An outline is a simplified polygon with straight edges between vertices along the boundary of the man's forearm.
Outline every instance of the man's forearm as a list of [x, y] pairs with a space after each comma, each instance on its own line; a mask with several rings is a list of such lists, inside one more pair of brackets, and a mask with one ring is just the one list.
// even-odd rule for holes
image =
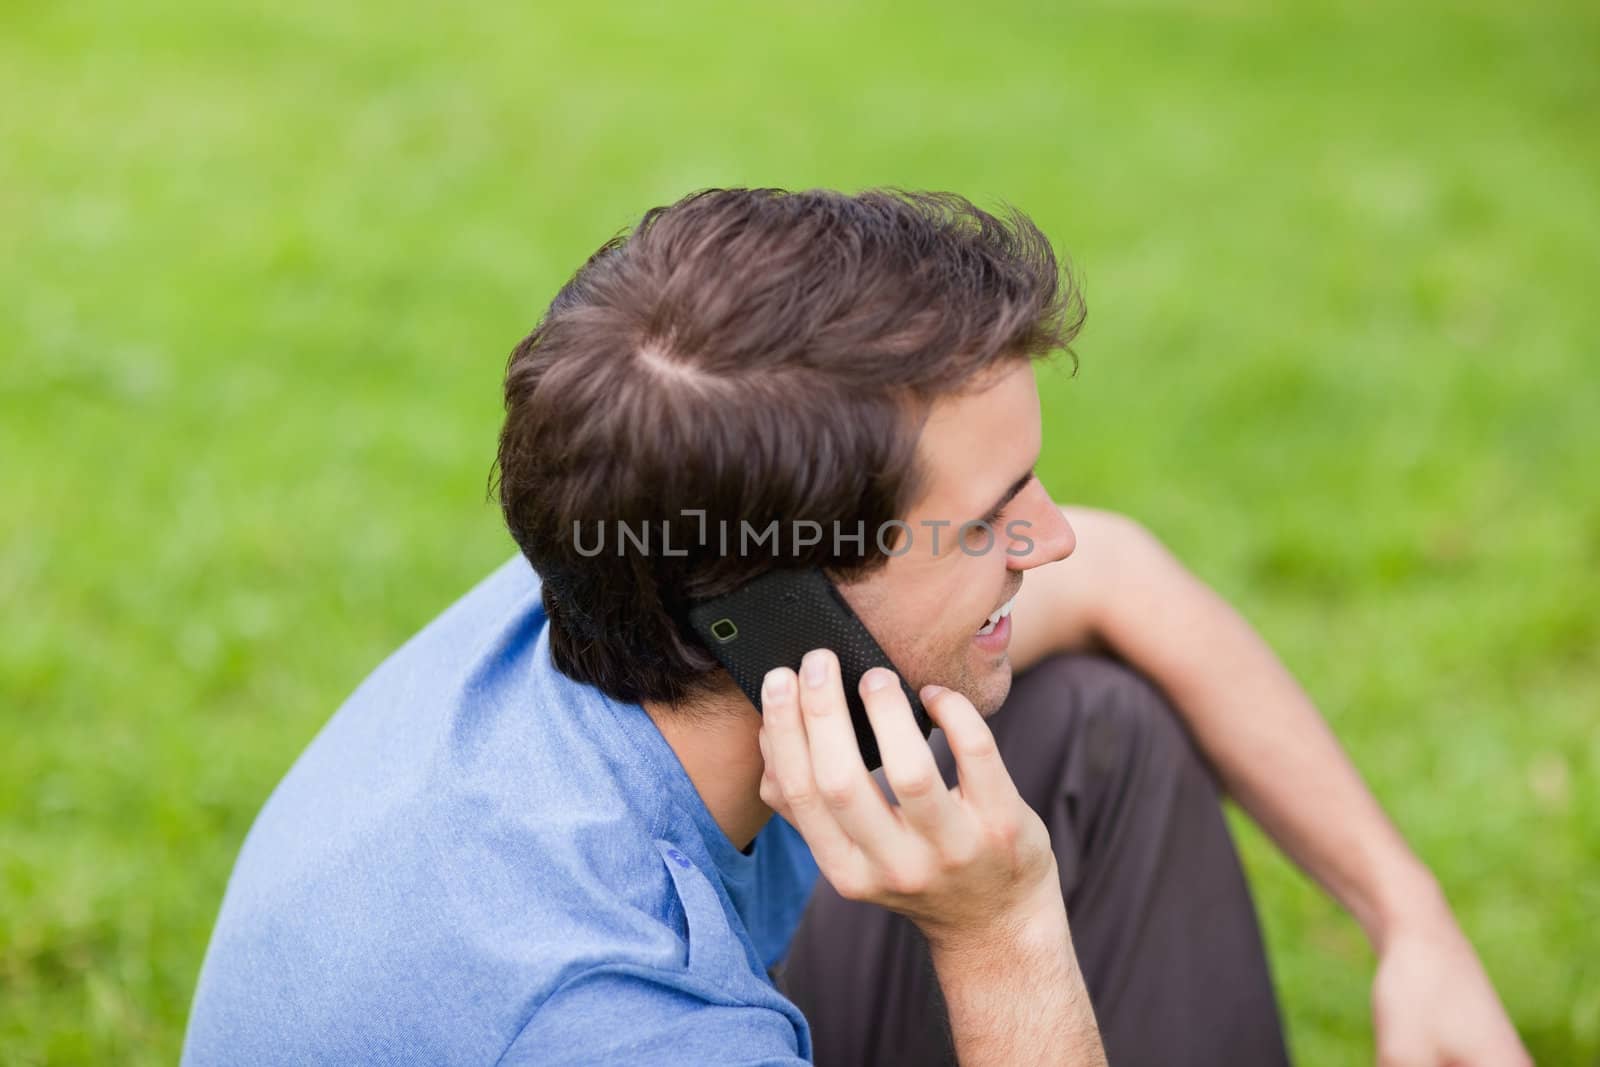
[[1444, 906], [1435, 881], [1385, 815], [1312, 702], [1267, 645], [1223, 599], [1183, 567], [1155, 538], [1131, 522], [1117, 537], [1115, 566], [1103, 568], [1108, 583], [1099, 590], [1092, 625], [1101, 641], [1162, 688], [1179, 711], [1228, 791], [1282, 847], [1356, 917], [1378, 948], [1397, 920], [1412, 914], [1436, 912]]
[[930, 938], [930, 952], [946, 1003], [958, 1061], [964, 1067], [1041, 1064], [1102, 1067], [1106, 1062], [1093, 1011], [1071, 942], [1067, 919], [1059, 892], [1053, 892], [1032, 912], [999, 925], [991, 935], [952, 941]]

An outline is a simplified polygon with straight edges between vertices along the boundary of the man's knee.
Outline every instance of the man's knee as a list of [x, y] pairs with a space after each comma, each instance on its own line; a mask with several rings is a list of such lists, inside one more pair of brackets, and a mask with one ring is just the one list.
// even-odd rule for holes
[[[1228, 1062], [1229, 1045], [1237, 1046], [1237, 1062], [1283, 1063], [1282, 1039], [1254, 911], [1211, 774], [1171, 702], [1151, 680], [1120, 661], [1098, 655], [1052, 657], [1018, 678], [1012, 692], [1023, 717], [1007, 726], [1009, 747], [1023, 768], [1040, 766], [1027, 749], [1027, 734], [1044, 723], [1065, 741], [1056, 760], [1057, 784], [1035, 804], [1051, 831], [1078, 957], [1111, 1062], [1165, 1062], [1172, 1057], [1169, 1034], [1149, 1026], [1150, 1018], [1179, 1017], [1196, 1021], [1196, 1030], [1183, 1038], [1189, 1056], [1198, 1062]], [[1231, 976], [1228, 984], [1207, 981], [1220, 967]]]
[[1007, 702], [991, 721], [1003, 754], [1054, 748], [1081, 784], [1133, 775], [1140, 778], [1201, 777], [1209, 783], [1211, 776], [1167, 696], [1143, 674], [1119, 660], [1095, 653], [1052, 656], [1017, 676]]

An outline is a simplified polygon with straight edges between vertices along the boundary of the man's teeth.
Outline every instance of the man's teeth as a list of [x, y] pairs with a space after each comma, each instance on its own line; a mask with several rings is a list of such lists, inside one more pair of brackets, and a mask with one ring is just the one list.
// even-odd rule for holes
[[1015, 596], [1002, 605], [988, 617], [985, 623], [977, 632], [977, 636], [985, 636], [993, 632], [1001, 619], [1009, 616], [1013, 608]]

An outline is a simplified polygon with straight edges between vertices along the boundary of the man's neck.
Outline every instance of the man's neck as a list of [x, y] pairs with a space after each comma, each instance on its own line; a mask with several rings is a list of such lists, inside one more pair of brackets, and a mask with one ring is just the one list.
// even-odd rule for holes
[[760, 798], [760, 783], [764, 766], [757, 737], [761, 724], [760, 716], [740, 692], [722, 693], [697, 701], [692, 707], [678, 707], [645, 700], [642, 705], [677, 756], [709, 812], [735, 848], [745, 850], [772, 815], [772, 811]]

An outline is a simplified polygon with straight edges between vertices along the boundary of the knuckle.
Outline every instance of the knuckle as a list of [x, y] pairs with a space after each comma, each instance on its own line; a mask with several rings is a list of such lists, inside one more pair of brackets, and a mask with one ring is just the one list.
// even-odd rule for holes
[[986, 760], [998, 757], [998, 747], [992, 734], [986, 729], [976, 735], [964, 738], [960, 745], [960, 753], [970, 760]]
[[956, 873], [970, 866], [979, 859], [979, 851], [975, 841], [965, 839], [954, 843], [946, 847], [940, 855], [940, 868], [946, 873]]
[[922, 861], [909, 861], [899, 863], [886, 869], [882, 877], [884, 888], [895, 895], [909, 897], [925, 893], [932, 884], [932, 874], [927, 863]]
[[784, 793], [792, 795], [803, 791], [809, 784], [810, 777], [805, 768], [794, 766], [780, 766], [772, 768], [771, 777], [773, 781]]
[[839, 709], [842, 703], [834, 698], [831, 694], [821, 693], [802, 702], [802, 712], [808, 719], [820, 719], [828, 717], [836, 713]]
[[942, 787], [943, 783], [934, 772], [934, 768], [930, 767], [889, 777], [890, 784], [897, 798], [915, 800], [924, 799], [932, 795], [936, 788]]
[[854, 799], [857, 793], [856, 783], [847, 780], [819, 783], [817, 791], [822, 800], [829, 808], [836, 809], [848, 807]]
[[1022, 840], [1022, 826], [1019, 820], [1013, 817], [1006, 817], [991, 822], [986, 829], [986, 837], [991, 846], [1005, 853], [1014, 852]]
[[868, 900], [878, 895], [878, 888], [871, 879], [858, 872], [852, 871], [841, 871], [828, 874], [829, 883], [837, 894], [844, 899], [856, 901]]
[[819, 803], [818, 796], [810, 787], [804, 788], [785, 788], [781, 790], [782, 797], [791, 809], [797, 812], [813, 810]]

